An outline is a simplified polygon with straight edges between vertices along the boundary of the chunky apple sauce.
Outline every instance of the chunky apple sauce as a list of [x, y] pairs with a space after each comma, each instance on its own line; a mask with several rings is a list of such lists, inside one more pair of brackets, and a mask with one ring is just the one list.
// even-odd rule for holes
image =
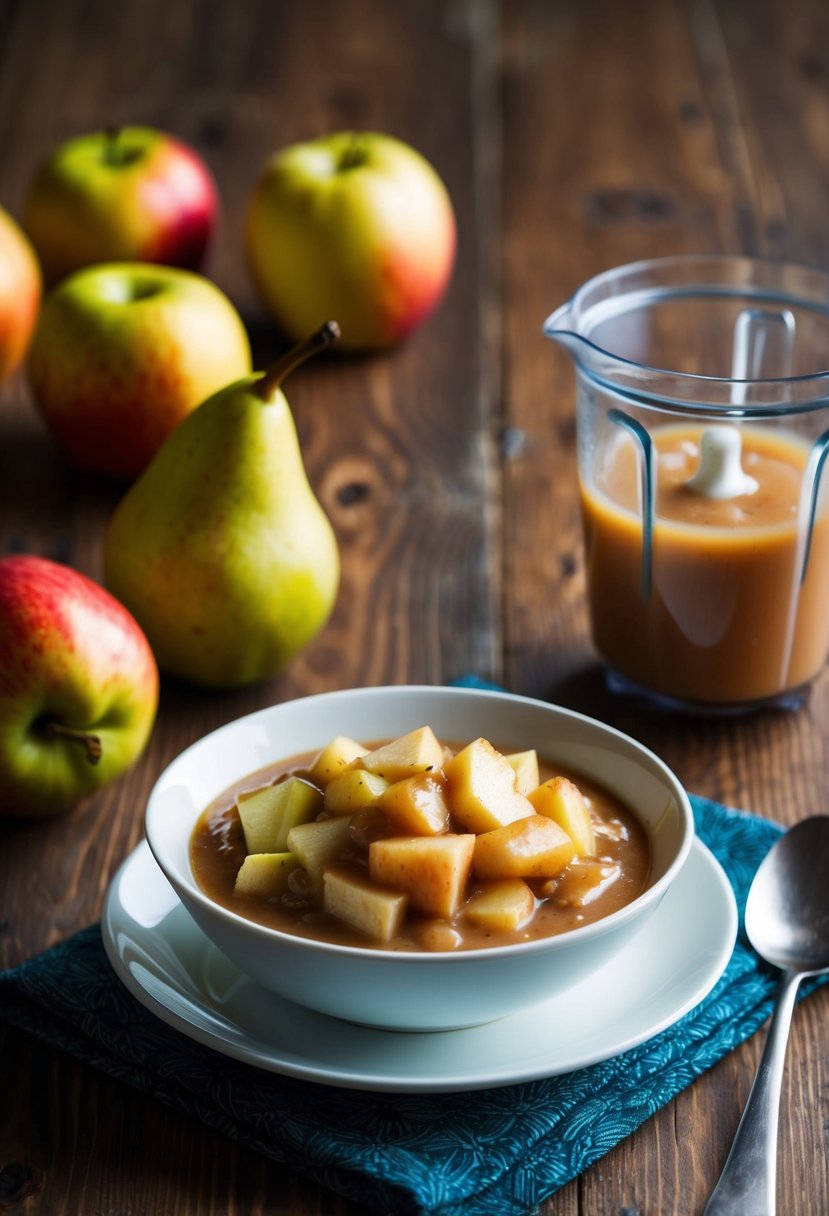
[[191, 858], [196, 880], [210, 898], [243, 916], [284, 931], [337, 943], [404, 951], [446, 951], [503, 945], [561, 933], [604, 917], [635, 899], [647, 885], [651, 851], [646, 831], [630, 809], [589, 779], [540, 764], [535, 750], [505, 754], [480, 737], [466, 745], [444, 745], [427, 726], [392, 741], [365, 745], [347, 737], [337, 737], [318, 753], [288, 758], [237, 783], [203, 811], [191, 838]]

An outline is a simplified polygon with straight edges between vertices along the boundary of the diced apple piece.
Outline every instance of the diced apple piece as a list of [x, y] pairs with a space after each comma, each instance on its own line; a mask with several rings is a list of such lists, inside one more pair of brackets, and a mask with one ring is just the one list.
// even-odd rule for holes
[[564, 776], [556, 776], [534, 789], [527, 796], [536, 812], [549, 818], [561, 826], [573, 842], [577, 855], [581, 857], [595, 855], [595, 840], [592, 819], [584, 798], [577, 785]]
[[291, 777], [276, 784], [241, 793], [237, 796], [236, 805], [242, 824], [247, 851], [252, 854], [279, 853], [286, 849], [288, 832], [297, 824], [313, 820], [324, 807], [321, 792], [307, 782], [295, 777]]
[[289, 876], [299, 865], [297, 857], [289, 852], [268, 852], [266, 853], [249, 853], [243, 862], [237, 874], [234, 887], [234, 893], [242, 895], [251, 895], [264, 898], [276, 898], [287, 889]]
[[604, 893], [618, 878], [621, 872], [621, 866], [615, 862], [601, 862], [597, 860], [577, 860], [572, 863], [561, 876], [557, 883], [553, 896], [553, 901], [557, 906], [576, 907], [584, 907]]
[[512, 931], [521, 927], [531, 919], [535, 910], [535, 899], [528, 885], [519, 878], [492, 881], [482, 885], [469, 899], [464, 909], [464, 915], [481, 927], [492, 932]]
[[443, 780], [430, 773], [421, 773], [393, 783], [377, 798], [376, 806], [387, 815], [396, 831], [405, 835], [434, 836], [447, 831], [449, 823], [449, 809], [446, 802]]
[[540, 781], [537, 753], [534, 748], [520, 753], [505, 754], [504, 757], [513, 769], [516, 775], [516, 787], [519, 793], [526, 795], [529, 791], [536, 788]]
[[487, 740], [479, 738], [462, 749], [445, 766], [449, 805], [455, 817], [462, 826], [472, 833], [484, 833], [534, 814], [533, 808], [516, 787], [516, 774], [509, 762]]
[[319, 752], [312, 764], [310, 771], [311, 778], [314, 783], [324, 788], [332, 778], [340, 774], [358, 759], [367, 754], [367, 749], [355, 740], [345, 736], [337, 736]]
[[326, 912], [340, 920], [351, 925], [377, 942], [388, 942], [398, 933], [407, 907], [407, 896], [400, 891], [386, 890], [374, 884], [363, 869], [341, 865], [329, 865], [323, 875], [323, 905]]
[[389, 782], [379, 775], [362, 769], [352, 768], [331, 779], [325, 788], [324, 801], [325, 810], [335, 814], [349, 814], [374, 805], [379, 797], [389, 786]]
[[474, 834], [444, 834], [430, 837], [394, 837], [373, 842], [369, 848], [369, 869], [372, 880], [382, 885], [405, 891], [409, 897], [411, 906], [430, 915], [447, 918], [453, 916], [465, 891], [470, 871], [475, 843]]
[[371, 772], [380, 774], [390, 782], [395, 782], [420, 772], [439, 771], [444, 761], [444, 750], [429, 726], [425, 725], [362, 756], [360, 766]]
[[572, 861], [575, 851], [571, 838], [558, 824], [545, 816], [533, 815], [477, 836], [475, 843], [473, 869], [478, 878], [554, 878]]
[[300, 863], [307, 871], [314, 891], [318, 893], [322, 891], [322, 872], [325, 866], [342, 859], [352, 846], [349, 819], [344, 816], [337, 816], [332, 818], [298, 825], [291, 830], [288, 836], [288, 847], [291, 852], [295, 853]]

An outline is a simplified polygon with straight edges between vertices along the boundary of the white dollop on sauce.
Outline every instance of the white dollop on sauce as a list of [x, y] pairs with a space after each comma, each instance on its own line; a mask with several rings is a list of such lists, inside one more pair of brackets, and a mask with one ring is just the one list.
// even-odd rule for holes
[[700, 461], [696, 472], [686, 483], [687, 488], [704, 497], [721, 500], [754, 493], [759, 487], [757, 480], [746, 473], [741, 465], [742, 437], [739, 428], [729, 425], [718, 425], [704, 430], [700, 442]]

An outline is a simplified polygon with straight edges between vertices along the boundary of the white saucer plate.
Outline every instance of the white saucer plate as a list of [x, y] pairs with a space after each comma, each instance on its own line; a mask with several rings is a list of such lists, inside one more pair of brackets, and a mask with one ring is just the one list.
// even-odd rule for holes
[[481, 1089], [534, 1080], [579, 1069], [620, 1054], [672, 1025], [706, 996], [728, 965], [736, 936], [737, 912], [733, 892], [719, 864], [701, 842], [695, 840], [685, 867], [643, 928], [612, 961], [565, 993], [518, 1014], [470, 1029], [430, 1033], [384, 1031], [353, 1025], [300, 1007], [268, 992], [239, 971], [197, 928], [156, 864], [145, 842], [127, 858], [109, 886], [102, 921], [104, 944], [113, 968], [132, 994], [164, 1022], [218, 1052], [264, 1069], [314, 1082], [357, 1089], [397, 1092], [443, 1092]]

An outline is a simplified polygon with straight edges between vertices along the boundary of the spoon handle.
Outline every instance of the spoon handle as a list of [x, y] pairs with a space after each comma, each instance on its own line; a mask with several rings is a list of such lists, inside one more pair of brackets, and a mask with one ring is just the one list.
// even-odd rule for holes
[[777, 1140], [779, 1104], [788, 1035], [797, 991], [802, 974], [787, 970], [782, 978], [760, 1065], [723, 1171], [702, 1216], [774, 1216], [775, 1201]]

